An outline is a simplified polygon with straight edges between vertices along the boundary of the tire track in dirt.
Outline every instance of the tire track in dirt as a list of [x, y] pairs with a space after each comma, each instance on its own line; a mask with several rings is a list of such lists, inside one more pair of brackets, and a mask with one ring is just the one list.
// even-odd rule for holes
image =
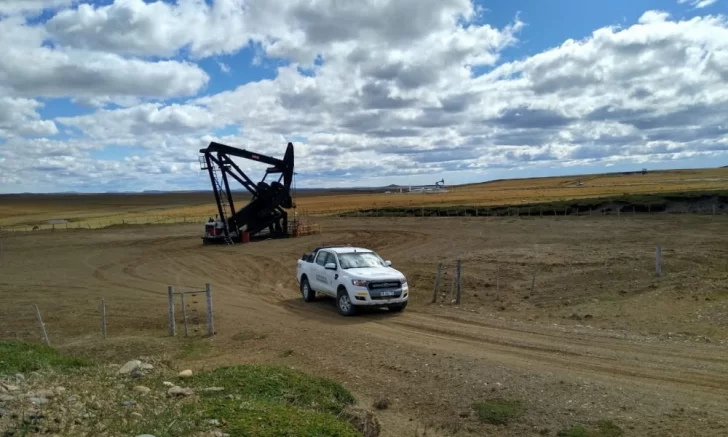
[[[441, 323], [416, 313], [396, 315], [360, 315], [370, 319], [363, 322], [342, 318], [336, 313], [333, 305], [304, 306], [295, 301], [283, 302], [287, 310], [306, 318], [310, 322], [318, 322], [336, 326], [337, 330], [354, 330], [359, 335], [365, 333], [393, 344], [405, 344], [419, 348], [436, 349], [446, 353], [455, 353], [537, 371], [576, 374], [613, 383], [632, 385], [637, 384], [724, 400], [728, 393], [728, 374], [725, 369], [712, 371], [699, 371], [680, 368], [666, 367], [658, 361], [663, 357], [659, 353], [643, 352], [642, 345], [623, 345], [625, 356], [609, 354], [607, 350], [599, 350], [600, 355], [591, 355], [542, 343], [539, 335], [515, 331], [506, 329], [478, 327], [478, 333], [456, 332], [463, 324]], [[574, 344], [572, 338], [565, 336], [560, 338], [564, 345], [582, 347], [581, 341]], [[438, 322], [440, 327], [431, 325]]]
[[[536, 332], [532, 329], [509, 327], [500, 324], [481, 321], [468, 320], [448, 315], [410, 311], [428, 318], [445, 320], [452, 323], [523, 334], [535, 339], [539, 338], [545, 341], [553, 340], [561, 342], [568, 337], [570, 344], [586, 347], [591, 347], [597, 345], [622, 352], [651, 356], [658, 354], [663, 357], [682, 359], [687, 363], [699, 361], [728, 365], [728, 355], [723, 351], [716, 352], [714, 355], [703, 352], [697, 352], [693, 349], [688, 353], [684, 353], [680, 350], [670, 346], [643, 343], [635, 344], [627, 343], [627, 340], [596, 335], [592, 333], [587, 334], [569, 333], [550, 333], [542, 331]], [[534, 328], [542, 329], [541, 325]]]
[[[701, 372], [682, 369], [655, 368], [654, 363], [640, 361], [634, 365], [622, 361], [620, 357], [611, 357], [601, 356], [593, 357], [575, 352], [566, 351], [561, 349], [533, 344], [523, 344], [516, 340], [503, 335], [500, 340], [491, 335], [478, 336], [473, 334], [455, 333], [448, 330], [400, 320], [389, 320], [386, 325], [396, 325], [404, 328], [409, 332], [449, 341], [454, 341], [487, 346], [487, 352], [495, 352], [516, 358], [520, 361], [536, 362], [541, 369], [548, 367], [571, 371], [584, 371], [595, 376], [618, 376], [622, 378], [639, 381], [650, 381], [670, 384], [677, 387], [703, 391], [707, 389], [714, 394], [722, 396], [728, 395], [728, 375], [711, 372]], [[502, 335], [502, 332], [492, 333]]]

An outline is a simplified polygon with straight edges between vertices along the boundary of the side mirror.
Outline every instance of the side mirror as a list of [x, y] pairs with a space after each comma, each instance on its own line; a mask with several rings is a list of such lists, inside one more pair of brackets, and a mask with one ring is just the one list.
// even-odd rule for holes
[[336, 270], [336, 264], [334, 263], [326, 263], [324, 267], [328, 270]]
[[393, 263], [389, 260], [386, 260], [385, 263], [387, 266], [391, 266], [392, 264]]

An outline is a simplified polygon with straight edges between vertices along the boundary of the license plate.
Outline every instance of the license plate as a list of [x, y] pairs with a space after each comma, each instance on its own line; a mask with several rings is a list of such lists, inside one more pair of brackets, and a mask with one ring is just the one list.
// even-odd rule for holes
[[395, 292], [387, 291], [385, 291], [380, 293], [381, 296], [391, 296], [395, 295]]

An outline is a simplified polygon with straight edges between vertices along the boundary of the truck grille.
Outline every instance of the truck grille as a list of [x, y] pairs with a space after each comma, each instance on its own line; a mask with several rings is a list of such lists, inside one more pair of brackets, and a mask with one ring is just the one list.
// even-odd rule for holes
[[369, 282], [368, 288], [370, 291], [375, 290], [396, 289], [400, 288], [401, 285], [399, 281], [382, 281], [380, 282]]
[[373, 300], [380, 300], [398, 298], [402, 295], [401, 283], [398, 281], [377, 281], [375, 282], [370, 282], [368, 286], [370, 297]]

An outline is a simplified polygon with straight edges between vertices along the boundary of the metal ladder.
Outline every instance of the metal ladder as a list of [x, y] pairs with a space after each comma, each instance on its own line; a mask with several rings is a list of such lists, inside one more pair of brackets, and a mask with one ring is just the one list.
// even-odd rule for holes
[[229, 205], [225, 191], [219, 180], [218, 173], [219, 169], [213, 168], [212, 174], [213, 174], [215, 184], [220, 196], [220, 202], [222, 213], [221, 219], [223, 223], [223, 238], [226, 244], [230, 245], [234, 244], [229, 232], [228, 222], [225, 213]]

